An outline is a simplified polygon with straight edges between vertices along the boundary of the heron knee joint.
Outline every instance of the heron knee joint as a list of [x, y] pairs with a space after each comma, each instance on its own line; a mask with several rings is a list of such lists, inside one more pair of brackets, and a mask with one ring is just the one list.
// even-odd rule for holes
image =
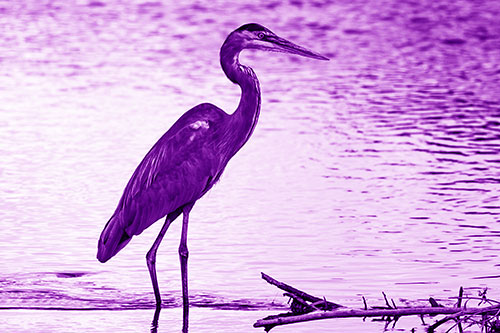
[[149, 251], [146, 255], [146, 259], [148, 264], [155, 264], [156, 260], [156, 254], [155, 250], [154, 252]]
[[180, 256], [186, 258], [188, 258], [189, 254], [188, 248], [185, 246], [183, 246], [181, 245], [178, 250]]

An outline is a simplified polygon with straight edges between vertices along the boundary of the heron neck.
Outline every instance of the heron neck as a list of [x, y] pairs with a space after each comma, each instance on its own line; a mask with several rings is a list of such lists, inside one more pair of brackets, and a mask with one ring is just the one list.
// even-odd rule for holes
[[239, 104], [236, 110], [231, 116], [231, 127], [236, 134], [234, 138], [238, 150], [244, 145], [251, 135], [257, 123], [260, 111], [261, 100], [259, 82], [253, 70], [249, 67], [240, 64], [238, 58], [241, 49], [229, 46], [225, 43], [221, 50], [221, 64], [224, 72], [229, 79], [234, 83], [239, 85], [241, 89], [241, 96]]

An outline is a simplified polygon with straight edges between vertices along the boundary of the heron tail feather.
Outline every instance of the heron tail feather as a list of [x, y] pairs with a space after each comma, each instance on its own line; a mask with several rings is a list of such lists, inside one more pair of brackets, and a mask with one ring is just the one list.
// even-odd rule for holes
[[104, 229], [101, 234], [98, 244], [97, 258], [101, 263], [105, 263], [107, 261], [115, 255], [124, 247], [130, 242], [132, 236], [127, 234], [120, 220], [119, 214], [117, 215], [113, 215], [107, 223]]

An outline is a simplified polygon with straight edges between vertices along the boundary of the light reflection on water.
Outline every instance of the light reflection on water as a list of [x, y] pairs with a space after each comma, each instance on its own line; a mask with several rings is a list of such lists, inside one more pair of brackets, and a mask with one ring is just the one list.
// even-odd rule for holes
[[[263, 95], [262, 116], [253, 137], [229, 165], [219, 184], [194, 207], [190, 224], [190, 286], [195, 304], [221, 308], [275, 308], [281, 294], [259, 280], [260, 271], [341, 304], [360, 306], [359, 296], [380, 300], [380, 290], [408, 300], [452, 296], [462, 284], [473, 294], [477, 287], [489, 286], [497, 294], [499, 236], [500, 102], [498, 98], [500, 38], [497, 21], [498, 5], [491, 1], [473, 8], [466, 2], [450, 5], [390, 3], [390, 11], [354, 3], [322, 5], [233, 5], [215, 1], [211, 9], [153, 2], [103, 3], [93, 2], [70, 6], [58, 2], [46, 7], [35, 2], [23, 8], [13, 3], [4, 4], [0, 25], [7, 27], [1, 51], [0, 163], [0, 218], [4, 227], [0, 235], [2, 307], [145, 308], [152, 306], [152, 293], [144, 257], [161, 225], [153, 226], [104, 266], [95, 261], [97, 237], [116, 205], [126, 181], [149, 148], [185, 110], [207, 100], [229, 111], [236, 107], [240, 91], [223, 76], [218, 63], [218, 48], [228, 32], [243, 23], [256, 20], [289, 39], [332, 57], [329, 63], [281, 55], [244, 52], [242, 62], [250, 64], [260, 78]], [[169, 306], [178, 306], [180, 287], [177, 252], [180, 228], [174, 223], [158, 253], [159, 284]]]

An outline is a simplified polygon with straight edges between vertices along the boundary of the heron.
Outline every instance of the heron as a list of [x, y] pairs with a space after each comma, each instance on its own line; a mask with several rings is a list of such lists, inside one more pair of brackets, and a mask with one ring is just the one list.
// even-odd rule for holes
[[157, 237], [145, 256], [153, 287], [157, 310], [161, 308], [161, 300], [156, 271], [156, 256], [159, 245], [172, 222], [182, 213], [182, 224], [180, 244], [178, 250], [181, 269], [182, 295], [185, 312], [189, 308], [188, 291], [188, 253], [187, 240], [189, 215], [195, 203], [217, 183], [230, 159], [235, 155], [250, 138], [258, 121], [261, 103], [261, 96], [259, 82], [252, 68], [239, 63], [239, 53], [245, 49], [254, 49], [290, 53], [320, 60], [329, 60], [328, 58], [291, 42], [278, 36], [260, 24], [250, 23], [242, 26], [230, 33], [220, 49], [220, 63], [225, 74], [230, 81], [240, 86], [241, 94], [239, 105], [231, 115], [211, 103], [205, 103], [198, 105], [184, 113], [156, 143], [145, 156], [134, 172], [126, 186], [116, 209], [102, 231], [98, 243], [97, 259], [104, 264], [130, 242], [133, 236], [139, 235], [153, 223], [165, 217], [165, 221]]

